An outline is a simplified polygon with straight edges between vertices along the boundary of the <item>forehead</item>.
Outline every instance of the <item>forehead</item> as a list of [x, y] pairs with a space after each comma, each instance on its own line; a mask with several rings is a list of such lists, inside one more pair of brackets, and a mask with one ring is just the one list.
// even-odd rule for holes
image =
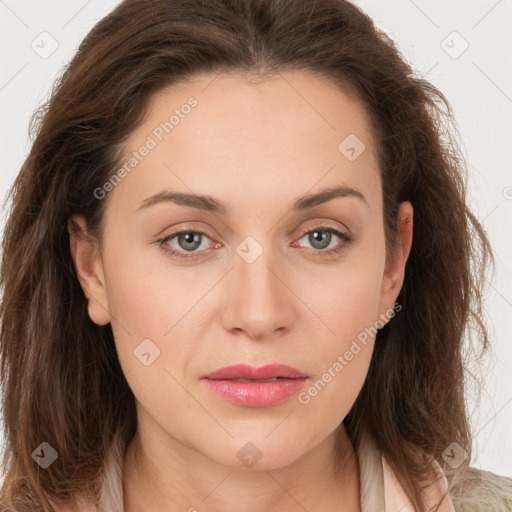
[[[189, 143], [194, 139], [201, 139], [201, 143], [222, 142], [224, 148], [233, 143], [234, 149], [258, 142], [276, 148], [301, 137], [304, 144], [318, 146], [318, 141], [324, 141], [330, 148], [332, 140], [354, 132], [367, 146], [372, 145], [370, 124], [365, 111], [352, 93], [350, 96], [327, 79], [308, 71], [292, 71], [258, 79], [232, 73], [219, 75], [203, 74], [163, 89], [152, 97], [145, 121], [132, 135], [132, 142], [139, 141], [163, 122], [169, 121], [173, 113], [178, 114], [172, 122], [172, 138], [177, 141], [180, 135], [189, 139]], [[198, 103], [195, 107], [187, 108], [192, 99]], [[170, 133], [164, 131], [163, 137], [171, 140]], [[273, 137], [279, 129], [280, 136], [277, 140]], [[332, 137], [325, 137], [329, 133]]]
[[123, 163], [144, 146], [151, 147], [116, 188], [114, 196], [119, 200], [128, 199], [135, 210], [141, 200], [166, 188], [187, 193], [208, 194], [217, 197], [243, 201], [244, 195], [260, 195], [267, 201], [284, 201], [288, 190], [291, 199], [319, 188], [343, 184], [366, 190], [366, 197], [380, 196], [380, 182], [373, 138], [366, 114], [358, 103], [325, 78], [303, 71], [279, 73], [266, 80], [248, 81], [242, 76], [233, 74], [201, 75], [161, 90], [151, 98], [146, 118], [132, 133], [127, 141]]

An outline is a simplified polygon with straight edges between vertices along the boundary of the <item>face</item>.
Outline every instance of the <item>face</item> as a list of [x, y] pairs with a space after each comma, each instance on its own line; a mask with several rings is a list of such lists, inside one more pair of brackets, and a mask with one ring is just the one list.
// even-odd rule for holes
[[[249, 84], [236, 75], [201, 76], [154, 95], [147, 118], [128, 138], [123, 162], [133, 161], [97, 194], [108, 202], [102, 252], [93, 251], [80, 236], [73, 237], [72, 252], [88, 300], [90, 319], [101, 325], [111, 322], [121, 365], [137, 401], [139, 427], [159, 441], [168, 440], [225, 465], [242, 467], [244, 451], [260, 458], [257, 466], [268, 469], [286, 466], [330, 436], [350, 410], [367, 376], [376, 330], [395, 314], [393, 307], [403, 281], [403, 272], [411, 241], [412, 207], [404, 202], [399, 212], [403, 221], [402, 244], [387, 263], [382, 212], [382, 189], [370, 125], [363, 111], [353, 100], [322, 78], [303, 72], [289, 72], [267, 81]], [[216, 386], [229, 391], [238, 385], [236, 397], [216, 393], [202, 376], [224, 367], [240, 364], [256, 367], [272, 364], [288, 365], [307, 377], [275, 383], [226, 383]], [[165, 193], [208, 196], [209, 201], [171, 200]], [[307, 200], [325, 190], [343, 187], [338, 195]]]

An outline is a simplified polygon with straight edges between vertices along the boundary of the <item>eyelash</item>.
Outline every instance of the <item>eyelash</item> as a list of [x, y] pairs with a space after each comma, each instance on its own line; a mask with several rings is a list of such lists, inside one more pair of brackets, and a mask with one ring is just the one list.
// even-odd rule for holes
[[[317, 226], [302, 233], [299, 237], [300, 239], [306, 235], [315, 231], [325, 231], [336, 235], [343, 241], [335, 247], [328, 250], [312, 249], [311, 250], [321, 254], [321, 257], [328, 257], [337, 255], [345, 249], [354, 240], [352, 236], [346, 233], [341, 232], [329, 226]], [[187, 260], [188, 259], [198, 257], [195, 253], [190, 253], [190, 255], [186, 255], [182, 251], [178, 251], [174, 249], [169, 249], [165, 243], [179, 234], [188, 233], [200, 234], [212, 239], [209, 234], [199, 229], [192, 228], [194, 229], [185, 229], [178, 231], [156, 241], [164, 252], [169, 254], [172, 256]]]

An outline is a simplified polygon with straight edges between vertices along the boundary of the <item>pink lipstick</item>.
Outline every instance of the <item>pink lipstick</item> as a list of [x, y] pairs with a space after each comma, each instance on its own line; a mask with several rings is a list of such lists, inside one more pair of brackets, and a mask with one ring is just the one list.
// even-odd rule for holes
[[201, 380], [209, 389], [235, 404], [250, 407], [267, 407], [279, 404], [300, 390], [308, 380], [308, 376], [294, 368], [286, 365], [276, 364], [268, 365], [258, 368], [243, 364], [225, 367], [205, 375], [201, 376]]

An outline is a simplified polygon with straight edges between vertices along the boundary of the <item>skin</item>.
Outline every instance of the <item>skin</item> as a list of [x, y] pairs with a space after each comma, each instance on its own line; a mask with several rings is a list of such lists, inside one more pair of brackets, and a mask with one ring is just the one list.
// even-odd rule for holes
[[[339, 432], [345, 456], [343, 468], [336, 474], [333, 453], [336, 430], [356, 400], [366, 378], [374, 344], [372, 335], [353, 358], [307, 405], [299, 402], [296, 395], [273, 407], [251, 408], [233, 404], [207, 389], [198, 377], [219, 368], [243, 362], [254, 366], [283, 362], [309, 375], [308, 390], [364, 330], [389, 317], [403, 283], [405, 264], [411, 247], [413, 211], [410, 202], [402, 203], [399, 213], [399, 243], [387, 262], [382, 212], [382, 189], [370, 126], [363, 110], [352, 99], [323, 78], [302, 71], [284, 73], [264, 82], [248, 83], [236, 75], [201, 75], [185, 83], [173, 85], [152, 98], [148, 115], [127, 141], [126, 157], [144, 143], [153, 130], [192, 95], [199, 103], [109, 194], [102, 251], [86, 240], [86, 223], [76, 215], [81, 231], [71, 231], [71, 252], [88, 304], [90, 319], [101, 326], [111, 322], [121, 365], [137, 401], [138, 431], [127, 451], [123, 469], [125, 511], [239, 511], [360, 511], [359, 468], [353, 447], [342, 425]], [[211, 195], [232, 209], [230, 214], [214, 213], [166, 202], [138, 211], [141, 201], [163, 190]], [[208, 231], [187, 261], [170, 255], [155, 241], [182, 229]], [[361, 191], [367, 201], [348, 195], [297, 213], [290, 207], [298, 197], [342, 184]], [[324, 251], [345, 243], [335, 235], [323, 245], [307, 234], [319, 226], [352, 233], [355, 239], [339, 253], [327, 257]], [[161, 353], [148, 367], [133, 355], [138, 344], [149, 337]], [[349, 134], [355, 134], [367, 148], [352, 162], [337, 147]], [[235, 250], [250, 235], [264, 250], [250, 265]], [[261, 459], [250, 469], [236, 455], [250, 441], [261, 452]], [[175, 237], [164, 242], [179, 252], [190, 254], [184, 241]]]

